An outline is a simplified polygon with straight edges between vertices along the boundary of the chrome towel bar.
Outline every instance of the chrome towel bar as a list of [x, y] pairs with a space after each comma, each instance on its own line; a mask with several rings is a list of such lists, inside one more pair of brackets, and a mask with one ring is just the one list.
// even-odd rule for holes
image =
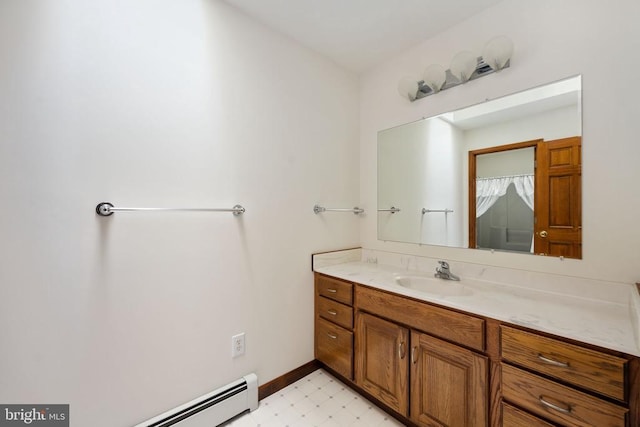
[[397, 208], [393, 206], [391, 208], [387, 209], [378, 209], [378, 212], [389, 212], [393, 214], [394, 213], [399, 212], [402, 210], [399, 208]]
[[357, 215], [363, 213], [364, 213], [364, 209], [363, 209], [356, 207], [349, 209], [328, 208], [322, 207], [318, 205], [315, 205], [313, 209], [314, 213], [317, 214], [322, 212], [326, 212], [330, 211], [335, 212], [351, 212]]
[[101, 216], [109, 216], [118, 211], [126, 212], [141, 211], [151, 212], [170, 211], [181, 211], [204, 212], [231, 212], [236, 216], [243, 214], [245, 212], [245, 208], [240, 205], [236, 205], [232, 208], [151, 208], [129, 207], [114, 207], [114, 205], [108, 202], [100, 202], [95, 209], [96, 213]]
[[446, 213], [444, 214], [455, 212], [451, 209], [429, 209], [423, 208], [422, 211], [423, 216], [426, 213]]

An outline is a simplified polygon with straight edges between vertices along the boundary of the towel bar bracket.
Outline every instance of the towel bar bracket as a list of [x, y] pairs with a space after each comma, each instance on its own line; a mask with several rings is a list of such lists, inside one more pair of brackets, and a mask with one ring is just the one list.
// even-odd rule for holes
[[113, 215], [114, 211], [110, 209], [114, 207], [114, 205], [108, 202], [102, 202], [97, 205], [95, 210], [98, 215], [103, 216], [108, 216]]

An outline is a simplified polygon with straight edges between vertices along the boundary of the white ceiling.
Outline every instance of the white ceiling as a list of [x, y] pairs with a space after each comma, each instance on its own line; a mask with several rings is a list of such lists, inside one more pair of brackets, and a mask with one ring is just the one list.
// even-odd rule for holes
[[362, 72], [382, 61], [439, 33], [494, 5], [502, 0], [223, 0], [268, 26], [289, 36], [304, 45], [330, 58], [347, 69], [357, 72]]

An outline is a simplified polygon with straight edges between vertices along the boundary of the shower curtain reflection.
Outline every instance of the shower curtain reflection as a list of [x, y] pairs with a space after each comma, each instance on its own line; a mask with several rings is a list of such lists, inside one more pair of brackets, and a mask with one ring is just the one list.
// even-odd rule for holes
[[480, 248], [526, 252], [533, 252], [533, 236], [534, 226], [533, 222], [534, 178], [533, 174], [481, 178], [476, 179], [476, 215], [477, 243]]

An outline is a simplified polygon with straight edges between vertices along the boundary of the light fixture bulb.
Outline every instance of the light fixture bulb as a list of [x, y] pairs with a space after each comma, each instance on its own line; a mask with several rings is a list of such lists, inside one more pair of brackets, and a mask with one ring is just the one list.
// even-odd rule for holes
[[482, 57], [485, 63], [487, 63], [493, 70], [498, 71], [505, 67], [506, 64], [512, 56], [514, 48], [513, 42], [506, 36], [497, 36], [488, 41], [484, 47], [482, 53]]
[[443, 66], [437, 64], [433, 64], [426, 68], [423, 74], [424, 85], [426, 85], [435, 93], [439, 92], [445, 83], [446, 81], [446, 71]]
[[455, 77], [463, 83], [467, 82], [471, 77], [477, 66], [477, 57], [472, 52], [468, 51], [461, 51], [454, 56], [451, 62], [450, 67], [450, 71], [453, 75]]
[[400, 80], [398, 87], [398, 92], [403, 98], [407, 98], [411, 101], [415, 101], [419, 87], [418, 82], [415, 78], [409, 77], [405, 77]]

